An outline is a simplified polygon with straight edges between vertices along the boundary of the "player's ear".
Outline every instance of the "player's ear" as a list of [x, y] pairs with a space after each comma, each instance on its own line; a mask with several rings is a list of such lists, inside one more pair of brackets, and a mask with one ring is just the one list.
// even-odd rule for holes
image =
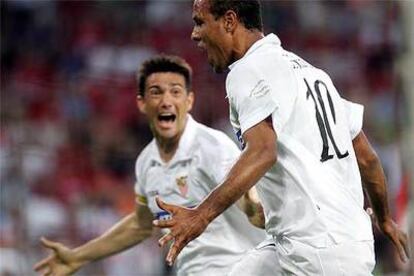
[[193, 105], [194, 101], [194, 94], [191, 90], [190, 92], [188, 92], [187, 98], [186, 102], [187, 100], [187, 110], [188, 112], [192, 110]]
[[224, 23], [224, 27], [227, 33], [233, 33], [234, 29], [235, 30], [238, 20], [237, 14], [232, 10], [228, 10], [223, 16]]
[[137, 95], [136, 100], [137, 106], [141, 113], [146, 114], [146, 105], [144, 97], [140, 95]]

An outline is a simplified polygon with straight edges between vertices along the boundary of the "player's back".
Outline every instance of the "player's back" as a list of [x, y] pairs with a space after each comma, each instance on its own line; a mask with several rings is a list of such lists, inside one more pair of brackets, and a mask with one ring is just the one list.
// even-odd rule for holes
[[[265, 213], [267, 230], [275, 239], [281, 267], [289, 275], [337, 275], [345, 268], [353, 275], [369, 275], [375, 263], [372, 244], [373, 239], [370, 219], [363, 208], [363, 196], [359, 173], [352, 141], [361, 130], [363, 107], [344, 100], [340, 97], [328, 75], [319, 69], [315, 68], [296, 55], [284, 50], [276, 35], [270, 34], [252, 44], [243, 57], [229, 66], [230, 70], [226, 80], [226, 89], [230, 105], [230, 120], [243, 145], [243, 134], [251, 128], [270, 117], [276, 134], [277, 152], [277, 161], [256, 185]], [[349, 256], [349, 250], [361, 253]]]
[[272, 114], [274, 128], [277, 133], [278, 161], [257, 186], [265, 207], [268, 220], [267, 228], [276, 236], [288, 236], [318, 246], [324, 246], [332, 240], [337, 243], [347, 240], [372, 240], [372, 233], [370, 220], [363, 208], [363, 196], [358, 166], [352, 144], [352, 138], [360, 131], [362, 122], [362, 107], [346, 101], [340, 97], [330, 78], [324, 71], [314, 67], [296, 55], [279, 47], [265, 46], [256, 54], [249, 57], [255, 59], [255, 66], [264, 66], [264, 71], [284, 75], [283, 80], [279, 77], [269, 78], [269, 86], [275, 88], [272, 92], [273, 100], [280, 105]]

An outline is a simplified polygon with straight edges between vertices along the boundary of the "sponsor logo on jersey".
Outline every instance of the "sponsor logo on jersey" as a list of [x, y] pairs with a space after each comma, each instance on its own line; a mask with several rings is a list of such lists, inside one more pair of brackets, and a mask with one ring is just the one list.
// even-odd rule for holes
[[262, 79], [258, 81], [255, 86], [250, 92], [249, 98], [250, 97], [259, 98], [264, 96], [270, 92], [270, 86], [266, 83], [264, 79]]

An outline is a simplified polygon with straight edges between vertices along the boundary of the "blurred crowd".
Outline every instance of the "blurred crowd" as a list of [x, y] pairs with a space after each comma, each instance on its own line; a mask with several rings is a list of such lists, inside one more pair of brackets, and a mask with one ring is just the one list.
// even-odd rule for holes
[[[183, 57], [193, 66], [196, 101], [193, 116], [202, 123], [224, 130], [233, 138], [228, 121], [228, 111], [224, 88], [225, 75], [215, 75], [207, 64], [205, 56], [189, 39], [192, 28], [190, 1], [44, 1], [10, 0], [1, 2], [1, 43], [0, 208], [0, 275], [29, 275], [32, 264], [47, 253], [40, 248], [38, 240], [41, 235], [75, 246], [100, 234], [120, 218], [134, 208], [134, 163], [139, 152], [152, 138], [145, 119], [137, 110], [135, 101], [136, 91], [135, 72], [144, 59], [159, 53], [175, 54]], [[404, 31], [399, 20], [400, 8], [398, 2], [363, 0], [342, 1], [263, 1], [265, 33], [274, 32], [281, 38], [284, 47], [295, 52], [316, 66], [329, 72], [341, 94], [348, 99], [365, 105], [364, 127], [383, 163], [388, 180], [390, 206], [397, 221], [404, 225], [408, 198], [408, 169], [402, 161], [400, 134], [406, 123], [407, 102], [396, 67], [397, 59], [404, 50]], [[90, 266], [80, 273], [86, 275], [156, 275], [170, 274], [154, 238], [123, 254]], [[400, 271], [404, 268], [398, 261], [390, 243], [376, 232], [377, 274], [384, 275]]]

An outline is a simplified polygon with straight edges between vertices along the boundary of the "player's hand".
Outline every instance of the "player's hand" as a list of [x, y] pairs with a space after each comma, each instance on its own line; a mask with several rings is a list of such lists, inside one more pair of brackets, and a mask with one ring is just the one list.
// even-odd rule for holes
[[255, 189], [251, 189], [250, 191], [245, 193], [243, 199], [243, 209], [242, 207], [243, 212], [247, 215], [249, 222], [253, 225], [259, 228], [264, 229], [265, 227], [265, 218], [263, 208], [258, 198], [257, 193]]
[[186, 245], [200, 235], [208, 225], [208, 220], [204, 219], [202, 215], [195, 209], [191, 209], [165, 203], [156, 196], [156, 201], [158, 206], [172, 215], [172, 218], [168, 220], [154, 220], [152, 225], [162, 228], [169, 228], [170, 232], [162, 237], [159, 241], [159, 245], [163, 247], [169, 242], [173, 241], [166, 258], [167, 263], [172, 266], [177, 256]]
[[397, 224], [391, 219], [382, 223], [376, 222], [383, 233], [385, 235], [390, 239], [396, 248], [398, 252], [400, 258], [402, 262], [407, 262], [407, 260], [410, 256], [408, 241], [408, 237], [407, 234], [400, 230]]
[[50, 241], [45, 238], [41, 238], [41, 242], [44, 247], [52, 250], [52, 254], [40, 261], [34, 265], [34, 270], [44, 276], [58, 276], [71, 275], [79, 269], [84, 263], [77, 261], [72, 250], [71, 250], [62, 244], [56, 242]]

